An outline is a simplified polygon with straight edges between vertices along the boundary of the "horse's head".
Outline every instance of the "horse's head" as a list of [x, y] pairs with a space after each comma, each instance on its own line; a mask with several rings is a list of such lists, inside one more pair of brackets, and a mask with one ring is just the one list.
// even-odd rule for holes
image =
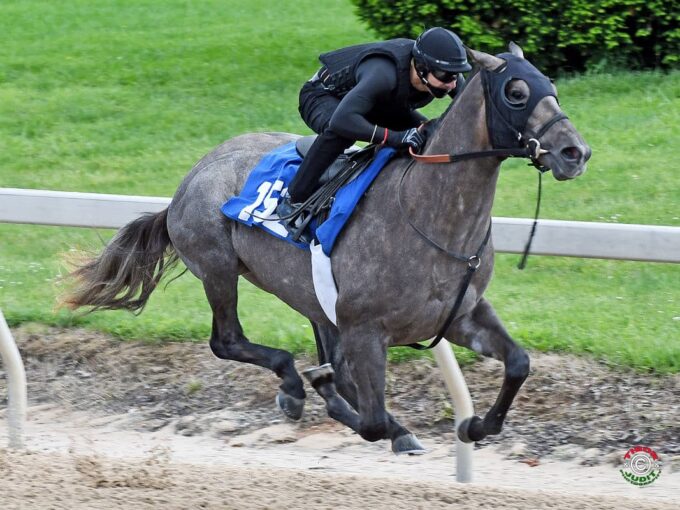
[[509, 44], [510, 53], [494, 56], [478, 51], [468, 49], [471, 58], [481, 70], [486, 103], [488, 131], [494, 148], [512, 148], [525, 145], [536, 148], [536, 143], [530, 140], [538, 140], [540, 147], [532, 160], [541, 167], [551, 170], [556, 179], [563, 180], [575, 178], [585, 172], [587, 160], [591, 157], [591, 150], [560, 108], [557, 98], [557, 92], [552, 82], [524, 58], [521, 48], [513, 42]]

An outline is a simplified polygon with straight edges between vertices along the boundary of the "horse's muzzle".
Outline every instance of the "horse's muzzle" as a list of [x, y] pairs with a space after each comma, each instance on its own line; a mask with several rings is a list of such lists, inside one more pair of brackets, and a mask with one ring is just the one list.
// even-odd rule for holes
[[585, 145], [570, 145], [551, 150], [540, 158], [544, 160], [543, 164], [552, 170], [553, 175], [556, 179], [561, 181], [575, 178], [583, 174], [586, 169], [586, 162], [590, 159], [592, 152], [589, 146]]

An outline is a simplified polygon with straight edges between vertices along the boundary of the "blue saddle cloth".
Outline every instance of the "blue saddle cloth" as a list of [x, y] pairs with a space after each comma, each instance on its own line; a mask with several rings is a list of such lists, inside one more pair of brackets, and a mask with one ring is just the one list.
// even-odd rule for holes
[[[233, 197], [221, 206], [221, 210], [227, 217], [252, 227], [258, 227], [281, 239], [304, 249], [309, 249], [309, 244], [293, 241], [290, 234], [280, 222], [275, 210], [281, 197], [286, 195], [288, 186], [298, 169], [302, 161], [295, 148], [295, 143], [291, 142], [275, 149], [264, 156], [251, 172], [240, 195]], [[311, 220], [309, 227], [310, 231], [319, 241], [325, 254], [329, 257], [336, 240], [360, 199], [378, 174], [395, 153], [393, 148], [384, 147], [380, 149], [371, 164], [357, 177], [339, 190], [333, 203], [327, 220], [318, 226]]]

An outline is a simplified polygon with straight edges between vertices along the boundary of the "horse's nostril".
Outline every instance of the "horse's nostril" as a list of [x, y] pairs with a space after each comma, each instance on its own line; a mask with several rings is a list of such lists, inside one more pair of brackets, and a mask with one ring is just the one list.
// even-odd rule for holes
[[590, 147], [588, 146], [586, 146], [586, 148], [584, 156], [584, 161], [588, 161], [590, 158], [592, 154], [592, 151]]
[[567, 147], [561, 150], [561, 154], [565, 159], [574, 161], [578, 160], [581, 156], [581, 152], [577, 147], [571, 146], [572, 147]]

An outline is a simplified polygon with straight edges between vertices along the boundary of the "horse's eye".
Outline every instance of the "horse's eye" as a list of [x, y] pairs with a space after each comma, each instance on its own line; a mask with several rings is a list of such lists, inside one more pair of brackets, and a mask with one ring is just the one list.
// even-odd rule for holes
[[506, 101], [514, 108], [521, 108], [527, 103], [529, 95], [528, 87], [520, 80], [512, 80], [506, 84], [504, 92]]

